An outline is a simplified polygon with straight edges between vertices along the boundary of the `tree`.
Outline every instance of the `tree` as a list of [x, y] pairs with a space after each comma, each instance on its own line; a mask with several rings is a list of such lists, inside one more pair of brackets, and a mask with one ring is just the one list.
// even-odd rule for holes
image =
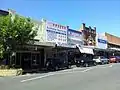
[[33, 40], [36, 35], [37, 28], [33, 30], [34, 24], [34, 22], [33, 24], [30, 18], [19, 17], [21, 16], [15, 15], [14, 19], [11, 19], [12, 16], [10, 15], [7, 16], [0, 16], [0, 47], [1, 55], [7, 53], [5, 52], [10, 52], [15, 50], [16, 45], [22, 45], [26, 44], [30, 41]]

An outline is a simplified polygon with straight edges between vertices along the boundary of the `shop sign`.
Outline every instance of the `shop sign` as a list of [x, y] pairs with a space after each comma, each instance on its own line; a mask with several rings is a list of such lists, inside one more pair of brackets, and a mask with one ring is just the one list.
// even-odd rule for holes
[[82, 32], [77, 31], [69, 29], [68, 32], [68, 43], [71, 44], [78, 44], [82, 45], [83, 43], [83, 37]]
[[46, 41], [51, 42], [55, 42], [58, 43], [56, 42], [63, 43], [67, 43], [67, 26], [65, 26], [55, 23], [48, 21], [46, 23]]
[[96, 46], [97, 48], [106, 49], [107, 47], [107, 39], [105, 35], [103, 34], [97, 34], [96, 39]]

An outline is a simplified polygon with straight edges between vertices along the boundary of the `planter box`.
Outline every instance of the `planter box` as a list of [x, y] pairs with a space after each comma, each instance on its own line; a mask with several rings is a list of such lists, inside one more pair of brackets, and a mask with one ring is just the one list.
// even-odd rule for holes
[[23, 71], [22, 69], [0, 69], [0, 76], [15, 76], [22, 75]]

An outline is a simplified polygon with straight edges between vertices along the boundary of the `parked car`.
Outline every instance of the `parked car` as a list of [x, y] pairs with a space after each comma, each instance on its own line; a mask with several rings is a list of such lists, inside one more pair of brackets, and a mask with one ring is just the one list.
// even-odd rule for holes
[[71, 64], [68, 59], [67, 57], [66, 59], [67, 55], [66, 57], [67, 54], [63, 52], [64, 53], [58, 53], [55, 55], [53, 56], [55, 57], [47, 58], [46, 62], [46, 66], [47, 70], [54, 70], [54, 71], [67, 68], [71, 68]]
[[93, 60], [98, 64], [108, 64], [109, 63], [109, 59], [103, 56], [94, 56]]
[[114, 56], [110, 56], [109, 59], [110, 64], [111, 63], [115, 63], [116, 61], [116, 57]]
[[87, 67], [96, 65], [96, 63], [93, 59], [93, 55], [91, 54], [77, 54], [75, 58], [76, 66], [78, 67], [82, 66], [83, 67]]
[[120, 56], [116, 56], [116, 63], [119, 63], [120, 61]]
[[120, 56], [110, 56], [109, 61], [111, 63], [116, 63], [120, 62]]

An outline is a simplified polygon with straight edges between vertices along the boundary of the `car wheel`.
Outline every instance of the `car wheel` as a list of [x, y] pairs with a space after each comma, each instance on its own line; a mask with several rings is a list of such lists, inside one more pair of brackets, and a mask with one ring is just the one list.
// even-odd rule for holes
[[98, 63], [94, 62], [94, 66], [98, 65], [96, 64]]
[[101, 64], [102, 65], [105, 63], [102, 61]]
[[71, 67], [71, 65], [68, 65], [68, 69], [72, 68]]
[[77, 67], [80, 67], [80, 64], [76, 64]]

